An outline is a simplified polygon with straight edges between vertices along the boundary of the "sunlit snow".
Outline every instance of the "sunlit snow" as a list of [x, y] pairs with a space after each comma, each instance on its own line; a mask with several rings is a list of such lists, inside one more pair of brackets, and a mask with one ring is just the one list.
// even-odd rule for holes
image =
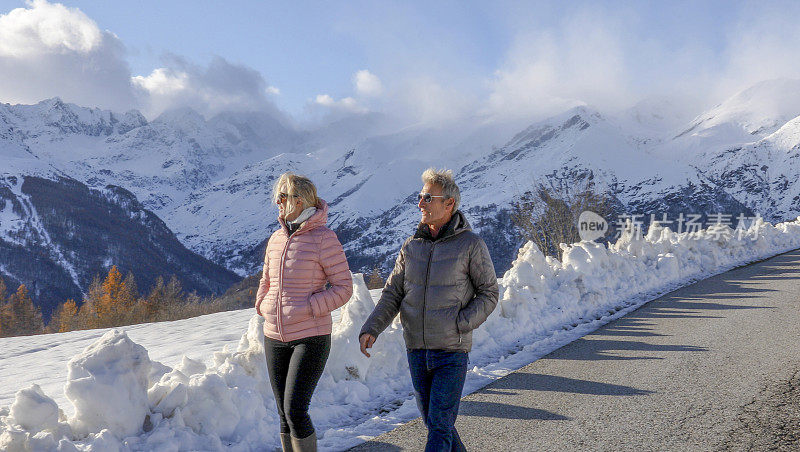
[[[106, 451], [111, 450], [272, 450], [279, 446], [277, 413], [267, 380], [262, 337], [262, 319], [248, 309], [173, 322], [0, 340], [0, 407], [0, 450]], [[543, 255], [529, 242], [500, 281], [500, 302], [490, 318], [475, 332], [465, 393], [470, 393], [621, 316], [665, 292], [716, 273], [800, 247], [800, 218], [776, 226], [758, 221], [741, 237], [728, 228], [691, 235], [653, 226], [645, 237], [626, 234], [609, 248], [588, 241], [566, 247], [562, 263]], [[416, 417], [401, 328], [397, 319], [378, 339], [369, 359], [359, 354], [357, 335], [380, 293], [368, 291], [361, 275], [354, 275], [354, 295], [336, 316], [330, 359], [312, 401], [311, 413], [319, 437], [321, 450], [344, 450]]]

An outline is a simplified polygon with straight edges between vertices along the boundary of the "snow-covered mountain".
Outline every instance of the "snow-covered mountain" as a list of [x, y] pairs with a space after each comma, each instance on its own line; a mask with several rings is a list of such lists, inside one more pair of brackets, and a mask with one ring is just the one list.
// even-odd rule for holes
[[[265, 240], [277, 226], [270, 194], [276, 177], [287, 170], [309, 175], [331, 207], [329, 224], [338, 232], [354, 271], [365, 271], [378, 264], [388, 271], [399, 246], [419, 219], [414, 197], [420, 185], [419, 174], [429, 166], [453, 168], [462, 190], [462, 206], [473, 226], [489, 243], [498, 272], [507, 269], [521, 241], [508, 218], [512, 203], [542, 183], [562, 188], [590, 183], [610, 198], [617, 213], [667, 214], [694, 213], [762, 214], [769, 221], [779, 221], [800, 215], [797, 156], [800, 129], [800, 80], [775, 80], [758, 83], [689, 121], [683, 121], [676, 106], [666, 99], [647, 100], [622, 113], [605, 113], [583, 105], [541, 121], [526, 124], [500, 123], [476, 117], [437, 126], [395, 125], [390, 117], [376, 114], [349, 117], [313, 130], [302, 130], [264, 113], [227, 113], [208, 119], [190, 110], [171, 111], [150, 122], [136, 112], [120, 114], [75, 106], [53, 99], [32, 106], [0, 105], [0, 156], [15, 175], [34, 173], [43, 178], [69, 177], [99, 191], [112, 184], [128, 191], [148, 210], [159, 217], [186, 247], [242, 275], [257, 272]], [[7, 231], [11, 223], [2, 218], [0, 230]]]
[[189, 193], [233, 172], [245, 165], [291, 150], [297, 141], [297, 132], [268, 115], [261, 113], [223, 113], [208, 120], [190, 109], [167, 111], [150, 123], [137, 110], [118, 115], [112, 112], [79, 107], [54, 98], [32, 105], [0, 105], [0, 127], [25, 145], [33, 155], [93, 187], [102, 187], [109, 184], [123, 185], [136, 194], [145, 207], [158, 212], [184, 200]]
[[800, 186], [797, 181], [800, 170], [798, 158], [800, 139], [800, 80], [778, 79], [761, 82], [737, 94], [721, 104], [700, 115], [684, 130], [671, 139], [654, 148], [653, 153], [684, 162], [696, 168], [707, 179], [751, 210], [759, 213], [772, 222], [795, 216], [800, 212]]
[[143, 207], [130, 192], [120, 187], [108, 185], [104, 190], [92, 190], [79, 181], [52, 173], [47, 178], [29, 174], [16, 176], [0, 173], [0, 274], [9, 287], [16, 288], [18, 284], [25, 284], [41, 308], [46, 319], [59, 304], [69, 299], [80, 300], [94, 277], [116, 264], [123, 273], [132, 272], [142, 290], [146, 290], [154, 284], [157, 277], [177, 276], [186, 290], [206, 294], [223, 292], [239, 279], [236, 275], [185, 248], [158, 217]]

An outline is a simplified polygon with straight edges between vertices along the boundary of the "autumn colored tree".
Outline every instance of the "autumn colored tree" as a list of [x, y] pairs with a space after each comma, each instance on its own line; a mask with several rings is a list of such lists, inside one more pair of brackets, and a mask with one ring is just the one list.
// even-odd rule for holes
[[78, 324], [80, 329], [88, 329], [99, 328], [103, 326], [98, 311], [98, 306], [101, 304], [104, 293], [102, 284], [98, 276], [95, 277], [90, 285], [86, 295], [78, 313]]
[[0, 305], [0, 337], [8, 337], [13, 335], [12, 332], [13, 321], [10, 304], [6, 302], [2, 302]]
[[112, 266], [104, 280], [100, 282], [99, 277], [95, 278], [90, 286], [86, 297], [79, 313], [81, 328], [98, 328], [120, 326], [137, 322], [135, 311], [138, 295], [135, 279], [130, 271], [124, 280], [116, 266]]
[[69, 298], [66, 302], [61, 304], [56, 310], [51, 318], [48, 328], [49, 332], [66, 332], [76, 330], [80, 328], [78, 314], [79, 310], [75, 301]]
[[120, 324], [119, 306], [117, 305], [122, 287], [122, 276], [116, 266], [112, 266], [102, 284], [102, 293], [100, 297], [99, 302], [95, 307], [100, 327], [115, 326]]
[[119, 313], [120, 325], [126, 325], [136, 323], [136, 307], [139, 296], [136, 282], [132, 273], [130, 271], [122, 282], [118, 294], [117, 305], [117, 309]]
[[166, 289], [163, 277], [158, 276], [154, 285], [151, 289], [150, 292], [144, 301], [144, 308], [142, 309], [144, 317], [141, 321], [148, 322], [157, 321], [162, 311], [165, 311], [165, 293]]
[[38, 334], [44, 332], [44, 326], [40, 309], [35, 306], [29, 295], [25, 285], [21, 284], [15, 293], [10, 297], [9, 302], [11, 309], [12, 320], [11, 333], [15, 336], [24, 336]]
[[0, 337], [5, 337], [10, 336], [11, 322], [11, 316], [10, 305], [6, 301], [6, 286], [4, 281], [0, 277]]

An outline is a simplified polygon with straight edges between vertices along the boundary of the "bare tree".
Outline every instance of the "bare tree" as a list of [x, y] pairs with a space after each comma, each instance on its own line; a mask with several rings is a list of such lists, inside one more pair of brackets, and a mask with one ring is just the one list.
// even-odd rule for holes
[[385, 284], [385, 279], [381, 276], [379, 266], [375, 265], [372, 270], [372, 271], [368, 277], [366, 283], [368, 289], [379, 289], [383, 288]]
[[561, 260], [564, 252], [559, 245], [563, 243], [570, 244], [580, 240], [577, 223], [581, 213], [588, 210], [606, 218], [612, 211], [608, 198], [595, 192], [593, 183], [590, 178], [578, 182], [547, 178], [548, 183], [538, 183], [532, 191], [525, 192], [517, 202], [513, 203], [511, 216], [514, 225], [525, 239], [533, 241], [545, 255], [553, 256]]

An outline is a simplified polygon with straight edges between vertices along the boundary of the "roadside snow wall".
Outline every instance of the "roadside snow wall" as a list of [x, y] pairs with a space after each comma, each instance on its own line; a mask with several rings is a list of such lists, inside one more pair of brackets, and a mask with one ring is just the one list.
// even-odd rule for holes
[[[55, 402], [36, 385], [18, 391], [13, 406], [0, 409], [0, 450], [115, 451], [174, 450], [220, 450], [243, 451], [268, 450], [278, 447], [278, 416], [266, 375], [262, 331], [263, 318], [253, 316], [237, 347], [216, 352], [211, 365], [185, 358], [174, 369], [149, 359], [146, 349], [132, 342], [123, 331], [112, 330], [70, 361], [65, 391], [77, 414], [67, 419]], [[486, 322], [474, 332], [470, 374], [474, 376], [511, 356], [561, 332], [608, 319], [635, 308], [665, 292], [734, 267], [800, 248], [800, 220], [773, 225], [757, 221], [742, 237], [728, 228], [678, 234], [654, 224], [645, 238], [625, 235], [609, 248], [588, 241], [564, 246], [563, 262], [542, 255], [532, 243], [526, 244], [500, 282], [500, 303]], [[416, 415], [399, 319], [378, 337], [370, 359], [360, 355], [357, 334], [375, 304], [359, 273], [354, 279], [354, 293], [334, 328], [331, 355], [312, 402], [311, 414], [320, 438], [320, 449], [342, 449], [362, 441], [356, 436], [376, 434]], [[394, 422], [384, 421], [394, 413]]]

